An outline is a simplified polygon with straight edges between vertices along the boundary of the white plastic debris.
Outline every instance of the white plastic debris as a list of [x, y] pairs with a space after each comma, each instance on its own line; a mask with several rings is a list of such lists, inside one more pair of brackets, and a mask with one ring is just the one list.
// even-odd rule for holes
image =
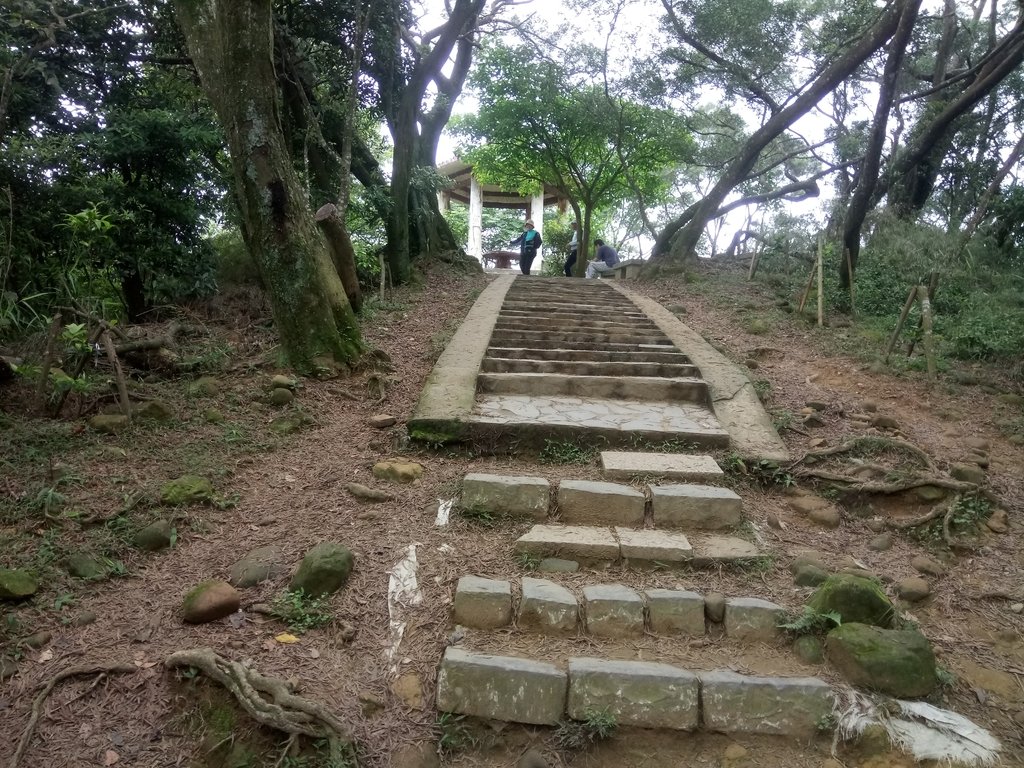
[[442, 499], [438, 500], [439, 505], [437, 515], [435, 521], [435, 526], [441, 527], [447, 525], [449, 521], [451, 512], [455, 502], [455, 498], [446, 500]]
[[417, 576], [417, 557], [416, 550], [418, 542], [409, 545], [405, 556], [393, 566], [389, 573], [388, 602], [390, 633], [390, 642], [386, 650], [386, 657], [391, 666], [392, 673], [397, 672], [397, 663], [395, 663], [407, 624], [405, 616], [407, 608], [422, 603], [423, 597], [418, 585]]
[[877, 725], [883, 727], [893, 745], [918, 760], [934, 760], [969, 766], [989, 766], [997, 763], [1001, 744], [992, 734], [961, 715], [923, 702], [875, 698], [848, 689], [842, 692], [845, 702], [836, 713], [838, 719], [835, 735], [834, 751], [839, 739], [850, 740], [857, 738], [870, 726]]

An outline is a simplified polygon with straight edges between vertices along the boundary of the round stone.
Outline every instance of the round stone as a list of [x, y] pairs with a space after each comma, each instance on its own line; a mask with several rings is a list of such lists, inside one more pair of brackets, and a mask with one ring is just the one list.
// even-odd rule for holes
[[927, 581], [919, 577], [911, 577], [903, 580], [898, 584], [897, 588], [900, 598], [909, 602], [917, 602], [924, 599], [930, 595], [930, 587]]

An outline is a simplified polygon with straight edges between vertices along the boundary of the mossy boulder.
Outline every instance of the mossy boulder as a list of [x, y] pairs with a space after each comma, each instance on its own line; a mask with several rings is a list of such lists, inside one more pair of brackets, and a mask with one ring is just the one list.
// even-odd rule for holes
[[161, 489], [161, 503], [173, 506], [178, 506], [199, 503], [212, 503], [214, 499], [214, 490], [212, 484], [208, 479], [198, 476], [186, 475], [164, 484]]
[[139, 418], [162, 422], [169, 422], [175, 419], [175, 414], [172, 408], [166, 403], [160, 400], [150, 400], [141, 404], [134, 409], [135, 416]]
[[275, 389], [282, 388], [290, 390], [294, 390], [296, 388], [297, 384], [296, 380], [286, 375], [279, 374], [272, 377], [269, 385], [271, 389]]
[[820, 639], [813, 635], [803, 635], [794, 642], [793, 649], [796, 655], [804, 662], [808, 664], [820, 664], [824, 658], [824, 650], [823, 645]]
[[289, 590], [293, 591], [302, 590], [306, 595], [316, 597], [333, 593], [346, 584], [354, 565], [354, 555], [349, 549], [342, 545], [330, 542], [321, 542], [308, 551], [290, 582]]
[[226, 582], [219, 580], [209, 580], [199, 584], [190, 591], [183, 600], [181, 612], [182, 617], [185, 622], [194, 624], [210, 622], [224, 617], [238, 610], [240, 603], [240, 593]]
[[879, 583], [872, 579], [845, 573], [831, 575], [814, 593], [809, 600], [808, 607], [816, 613], [838, 613], [843, 624], [854, 622], [886, 628], [892, 627], [896, 617], [895, 607], [885, 593]]
[[78, 578], [95, 580], [105, 578], [108, 574], [108, 570], [104, 563], [98, 558], [88, 553], [75, 553], [66, 558], [64, 565], [69, 574]]
[[849, 623], [832, 630], [825, 639], [828, 660], [844, 678], [852, 684], [898, 697], [916, 697], [929, 695], [939, 684], [933, 650], [928, 640], [916, 630], [891, 630], [860, 623]]
[[382, 461], [375, 464], [372, 471], [375, 478], [402, 484], [409, 484], [423, 477], [424, 468], [421, 464], [405, 459], [400, 458], [395, 460]]
[[133, 538], [133, 545], [140, 550], [149, 551], [156, 551], [170, 546], [173, 538], [173, 530], [171, 524], [168, 520], [160, 519], [151, 523], [137, 532]]
[[35, 594], [38, 589], [38, 580], [27, 571], [20, 569], [8, 569], [0, 568], [0, 600], [20, 600], [28, 598]]
[[126, 429], [130, 424], [130, 418], [122, 414], [98, 414], [89, 419], [89, 425], [98, 432], [106, 434], [116, 434]]
[[272, 390], [269, 396], [269, 401], [272, 405], [281, 407], [289, 404], [294, 401], [294, 394], [290, 389], [279, 387]]
[[221, 391], [220, 383], [213, 377], [205, 376], [197, 379], [189, 385], [188, 390], [191, 395], [201, 397], [215, 397], [219, 395]]
[[274, 545], [253, 549], [231, 567], [228, 582], [239, 588], [247, 588], [283, 574], [286, 569], [280, 563], [284, 557], [280, 548]]

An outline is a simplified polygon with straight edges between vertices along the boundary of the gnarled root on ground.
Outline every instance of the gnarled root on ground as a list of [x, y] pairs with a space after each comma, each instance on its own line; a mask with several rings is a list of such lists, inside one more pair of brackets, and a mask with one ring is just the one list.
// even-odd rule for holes
[[177, 651], [165, 660], [164, 664], [167, 669], [191, 667], [199, 670], [223, 686], [232, 694], [247, 713], [261, 724], [289, 734], [328, 740], [332, 756], [340, 757], [352, 748], [353, 738], [350, 729], [318, 703], [294, 694], [287, 682], [278, 679], [266, 677], [241, 663], [225, 659], [209, 648]]

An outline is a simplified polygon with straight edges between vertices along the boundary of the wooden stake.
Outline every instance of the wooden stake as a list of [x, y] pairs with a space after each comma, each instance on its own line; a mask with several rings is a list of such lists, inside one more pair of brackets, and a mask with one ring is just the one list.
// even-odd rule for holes
[[754, 250], [751, 260], [748, 276], [748, 281], [752, 280], [756, 272], [762, 249], [760, 245]]
[[41, 409], [46, 410], [46, 391], [50, 376], [50, 371], [54, 361], [55, 355], [56, 340], [62, 328], [62, 317], [60, 313], [53, 315], [47, 336], [47, 341], [41, 367], [39, 381], [37, 387], [37, 398]]
[[118, 391], [121, 411], [126, 416], [131, 419], [131, 407], [129, 399], [126, 381], [109, 332], [104, 330], [101, 335], [101, 340], [107, 356], [114, 369]]
[[818, 242], [817, 265], [817, 287], [818, 291], [817, 302], [817, 323], [820, 328], [824, 323], [824, 302], [823, 279], [823, 264], [824, 242], [823, 238], [819, 235]]
[[886, 349], [884, 361], [887, 363], [890, 356], [894, 348], [917, 295], [917, 286], [911, 288], [904, 306], [902, 310], [896, 327]]
[[803, 311], [813, 284], [815, 275], [816, 265], [812, 264], [811, 270], [797, 310], [797, 314], [801, 314]]
[[931, 304], [928, 288], [922, 285], [917, 287], [917, 297], [921, 305], [922, 324], [927, 368], [929, 378], [936, 379], [937, 370], [934, 347]]
[[850, 251], [848, 248], [844, 248], [844, 255], [846, 263], [847, 275], [848, 280], [851, 306], [851, 318], [856, 319], [855, 296], [855, 287], [854, 276]]

